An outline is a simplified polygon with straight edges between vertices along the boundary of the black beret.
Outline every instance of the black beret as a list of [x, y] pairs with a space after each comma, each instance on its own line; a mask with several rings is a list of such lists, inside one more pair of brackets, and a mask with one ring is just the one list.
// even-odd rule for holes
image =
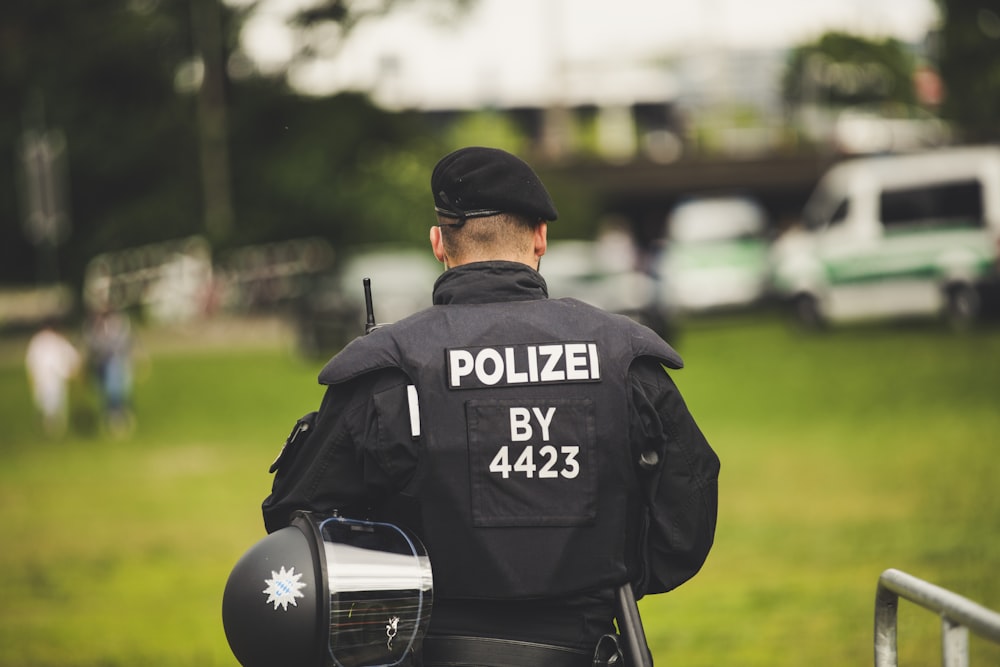
[[443, 216], [461, 220], [507, 213], [520, 214], [536, 220], [548, 221], [557, 220], [557, 211], [546, 189], [530, 166], [518, 157], [500, 149], [481, 147], [466, 147], [450, 153], [440, 160], [433, 170], [431, 184], [436, 211]]

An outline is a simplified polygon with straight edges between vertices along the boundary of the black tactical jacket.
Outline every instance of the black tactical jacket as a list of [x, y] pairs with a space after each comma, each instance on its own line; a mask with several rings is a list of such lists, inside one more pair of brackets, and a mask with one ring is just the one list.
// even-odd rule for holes
[[[263, 504], [268, 531], [285, 526], [293, 509], [366, 513], [411, 527], [426, 543], [434, 570], [435, 598], [432, 632], [490, 635], [585, 646], [611, 623], [610, 589], [628, 580], [635, 582], [640, 594], [670, 590], [698, 572], [712, 544], [716, 519], [718, 462], [664, 369], [681, 367], [680, 356], [649, 329], [571, 299], [548, 299], [543, 277], [523, 264], [484, 261], [446, 271], [434, 287], [434, 307], [354, 341], [324, 367], [319, 381], [330, 387], [310, 430], [291, 439], [277, 462], [272, 495]], [[643, 452], [655, 452], [658, 464], [647, 470], [637, 465]]]

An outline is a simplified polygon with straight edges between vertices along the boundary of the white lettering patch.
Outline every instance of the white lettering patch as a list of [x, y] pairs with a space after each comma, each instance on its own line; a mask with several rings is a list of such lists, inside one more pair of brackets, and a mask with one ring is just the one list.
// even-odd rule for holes
[[600, 380], [600, 365], [597, 344], [593, 342], [564, 342], [532, 345], [489, 346], [474, 348], [451, 348], [447, 350], [447, 370], [449, 387], [454, 389], [553, 383], [584, 382], [596, 382]]

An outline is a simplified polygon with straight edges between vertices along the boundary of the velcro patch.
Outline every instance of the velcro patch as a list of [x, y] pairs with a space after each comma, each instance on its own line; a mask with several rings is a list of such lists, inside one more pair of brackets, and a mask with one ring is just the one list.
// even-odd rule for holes
[[473, 522], [477, 526], [569, 526], [590, 523], [596, 518], [597, 465], [594, 405], [591, 399], [538, 399], [473, 400], [466, 402]]

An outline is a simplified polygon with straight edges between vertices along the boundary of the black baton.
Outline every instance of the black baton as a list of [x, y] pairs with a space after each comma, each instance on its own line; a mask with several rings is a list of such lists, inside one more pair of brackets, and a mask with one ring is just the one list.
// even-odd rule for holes
[[653, 662], [632, 588], [630, 583], [625, 583], [616, 590], [616, 594], [618, 609], [618, 626], [625, 642], [626, 663], [633, 667], [653, 667]]

